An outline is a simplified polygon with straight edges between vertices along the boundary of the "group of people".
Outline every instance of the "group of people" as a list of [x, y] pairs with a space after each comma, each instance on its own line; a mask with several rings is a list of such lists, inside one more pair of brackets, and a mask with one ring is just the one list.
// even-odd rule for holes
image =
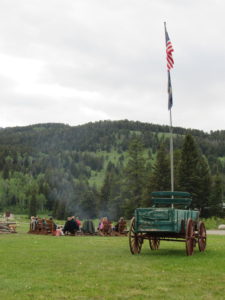
[[118, 222], [114, 225], [113, 224], [107, 217], [102, 217], [104, 218], [101, 218], [97, 229], [98, 231], [103, 233], [110, 234], [114, 231], [120, 233], [124, 232], [126, 229], [126, 222], [123, 217], [120, 218]]
[[30, 220], [30, 230], [31, 232], [40, 231], [55, 231], [57, 229], [57, 225], [54, 222], [52, 217], [48, 218], [50, 219], [45, 218], [41, 218], [32, 216]]
[[[49, 219], [45, 218], [41, 218], [32, 216], [30, 222], [30, 233], [44, 233], [48, 234], [49, 233], [56, 236], [69, 235], [74, 235], [79, 232], [86, 234], [96, 234], [94, 225], [91, 220], [87, 220], [82, 223], [78, 217], [72, 216], [68, 217], [63, 227], [61, 224], [57, 226], [51, 216]], [[118, 222], [114, 225], [107, 217], [100, 218], [100, 221], [97, 230], [99, 233], [105, 235], [105, 234], [110, 235], [114, 232], [123, 233], [124, 230], [126, 230], [126, 221], [121, 217]]]
[[51, 216], [49, 219], [45, 218], [36, 217], [32, 216], [30, 220], [30, 233], [49, 233], [58, 236], [70, 234], [75, 234], [77, 230], [78, 231], [80, 230], [81, 222], [78, 217], [76, 219], [74, 216], [70, 217], [68, 217], [66, 222], [64, 226], [58, 225], [58, 227]]

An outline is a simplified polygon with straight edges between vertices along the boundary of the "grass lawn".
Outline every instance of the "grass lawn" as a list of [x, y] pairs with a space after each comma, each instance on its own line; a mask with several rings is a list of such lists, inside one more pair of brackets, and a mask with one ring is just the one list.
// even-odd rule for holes
[[184, 243], [161, 242], [161, 249], [157, 251], [151, 251], [146, 240], [143, 246], [141, 254], [136, 256], [130, 254], [127, 237], [72, 237], [68, 236], [60, 237], [32, 235], [21, 232], [17, 234], [0, 235], [0, 299], [8, 300], [13, 299], [46, 299], [50, 300], [77, 299], [205, 299], [225, 299], [225, 236], [208, 236], [208, 243], [206, 252], [200, 253], [196, 247], [193, 257], [186, 257]]

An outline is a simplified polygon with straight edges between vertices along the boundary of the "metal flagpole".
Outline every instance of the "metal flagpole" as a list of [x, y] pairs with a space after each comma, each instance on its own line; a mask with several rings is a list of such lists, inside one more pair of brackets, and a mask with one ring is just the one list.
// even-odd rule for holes
[[173, 150], [173, 137], [172, 120], [172, 112], [170, 108], [169, 112], [170, 110], [170, 158], [171, 174], [171, 191], [174, 192], [174, 167]]
[[174, 51], [170, 40], [167, 31], [166, 26], [166, 22], [164, 22], [165, 31], [166, 45], [167, 62], [168, 76], [168, 107], [170, 114], [170, 158], [171, 178], [171, 191], [174, 192], [174, 168], [173, 149], [173, 138], [172, 119], [172, 112], [171, 110], [173, 103], [172, 88], [170, 74], [170, 69], [173, 68], [174, 60], [173, 62], [172, 52]]

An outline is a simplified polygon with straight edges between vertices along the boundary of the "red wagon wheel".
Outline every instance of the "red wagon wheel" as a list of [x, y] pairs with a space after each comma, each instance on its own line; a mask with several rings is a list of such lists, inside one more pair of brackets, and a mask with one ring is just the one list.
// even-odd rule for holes
[[135, 233], [135, 218], [134, 216], [131, 220], [129, 234], [129, 240], [130, 250], [132, 254], [139, 254], [141, 252], [141, 248], [143, 243], [143, 239], [141, 233]]
[[204, 250], [205, 252], [206, 244], [206, 238], [207, 240], [206, 233], [206, 229], [204, 224], [201, 220], [199, 223], [198, 230], [198, 243], [199, 251], [203, 252]]
[[149, 241], [150, 249], [153, 250], [158, 250], [160, 245], [160, 241], [159, 238], [153, 237], [155, 238], [151, 238]]
[[186, 253], [189, 257], [190, 256], [193, 254], [195, 242], [195, 238], [194, 225], [192, 219], [188, 219], [186, 229]]

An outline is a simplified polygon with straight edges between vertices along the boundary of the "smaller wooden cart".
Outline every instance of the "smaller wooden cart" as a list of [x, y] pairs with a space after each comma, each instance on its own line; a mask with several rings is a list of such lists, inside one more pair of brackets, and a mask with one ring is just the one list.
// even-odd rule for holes
[[149, 240], [150, 250], [158, 250], [160, 246], [160, 241], [171, 241], [184, 242], [186, 246], [186, 254], [189, 256], [193, 254], [194, 248], [198, 243], [199, 252], [205, 251], [206, 245], [206, 239], [207, 239], [205, 226], [203, 222], [199, 220], [199, 211], [189, 209], [192, 200], [191, 198], [191, 194], [187, 192], [171, 192], [168, 191], [164, 192], [153, 192], [152, 194], [153, 206], [149, 208], [137, 208], [130, 224], [129, 239], [130, 250], [132, 254], [140, 254], [144, 240]]

